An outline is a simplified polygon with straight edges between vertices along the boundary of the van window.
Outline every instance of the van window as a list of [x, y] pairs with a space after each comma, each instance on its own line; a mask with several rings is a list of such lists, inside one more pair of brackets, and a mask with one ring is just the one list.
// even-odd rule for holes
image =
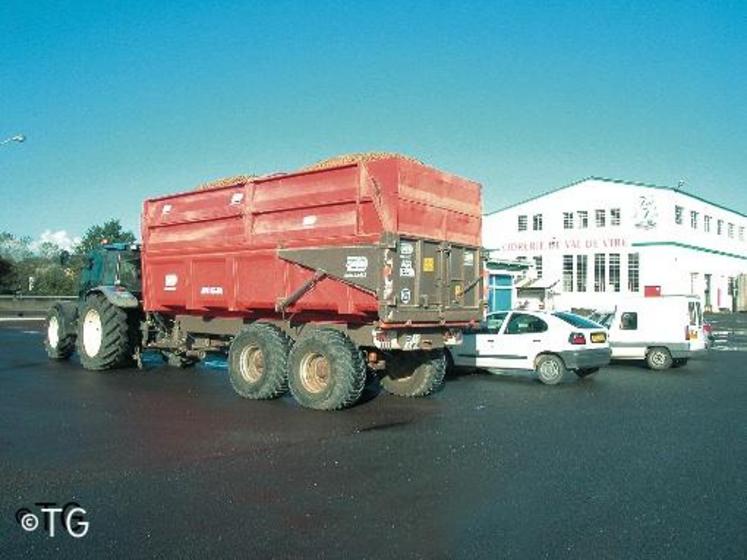
[[688, 304], [689, 322], [690, 326], [699, 326], [702, 322], [702, 313], [700, 303], [691, 300]]
[[621, 314], [620, 327], [621, 330], [637, 330], [637, 312], [624, 312]]
[[505, 334], [515, 334], [538, 333], [547, 331], [548, 328], [546, 323], [541, 319], [532, 315], [518, 313], [514, 313], [511, 318], [506, 328]]

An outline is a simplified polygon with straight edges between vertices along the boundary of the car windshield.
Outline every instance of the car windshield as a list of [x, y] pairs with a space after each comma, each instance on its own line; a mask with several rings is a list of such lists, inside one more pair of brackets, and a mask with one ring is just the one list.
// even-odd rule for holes
[[567, 323], [577, 328], [591, 329], [596, 328], [600, 326], [597, 322], [594, 322], [588, 319], [572, 313], [564, 312], [554, 312], [553, 316], [557, 317]]

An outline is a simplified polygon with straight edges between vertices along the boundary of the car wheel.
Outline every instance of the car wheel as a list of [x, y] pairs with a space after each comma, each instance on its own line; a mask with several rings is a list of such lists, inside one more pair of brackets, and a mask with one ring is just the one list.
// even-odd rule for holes
[[549, 354], [545, 354], [538, 357], [535, 364], [535, 370], [540, 381], [545, 384], [552, 385], [560, 383], [564, 378], [567, 370], [561, 358], [557, 356]]
[[649, 350], [646, 356], [646, 364], [651, 370], [658, 371], [669, 369], [673, 364], [673, 360], [671, 354], [667, 348], [661, 347], [656, 347]]

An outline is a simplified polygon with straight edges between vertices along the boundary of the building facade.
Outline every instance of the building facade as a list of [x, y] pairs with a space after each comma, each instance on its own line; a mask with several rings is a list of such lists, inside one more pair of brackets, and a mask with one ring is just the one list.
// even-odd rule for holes
[[556, 309], [587, 308], [612, 308], [621, 297], [636, 295], [696, 294], [701, 296], [707, 309], [731, 310], [736, 302], [737, 276], [747, 272], [747, 216], [673, 187], [665, 187], [600, 178], [588, 178], [487, 215], [483, 218], [483, 244], [497, 258], [529, 262], [534, 267], [529, 281], [546, 286]]

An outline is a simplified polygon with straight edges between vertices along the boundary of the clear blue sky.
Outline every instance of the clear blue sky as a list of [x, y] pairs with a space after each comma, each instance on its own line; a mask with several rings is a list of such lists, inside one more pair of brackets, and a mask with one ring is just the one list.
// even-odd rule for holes
[[37, 237], [45, 228], [79, 234], [89, 225], [114, 216], [135, 230], [144, 197], [188, 189], [205, 180], [239, 173], [289, 170], [337, 153], [367, 150], [399, 151], [484, 183], [486, 212], [591, 174], [670, 185], [685, 178], [688, 190], [747, 213], [747, 2], [379, 2], [191, 1], [173, 2], [45, 1], [0, 3], [0, 137], [25, 132], [29, 142], [0, 147], [0, 228]]

